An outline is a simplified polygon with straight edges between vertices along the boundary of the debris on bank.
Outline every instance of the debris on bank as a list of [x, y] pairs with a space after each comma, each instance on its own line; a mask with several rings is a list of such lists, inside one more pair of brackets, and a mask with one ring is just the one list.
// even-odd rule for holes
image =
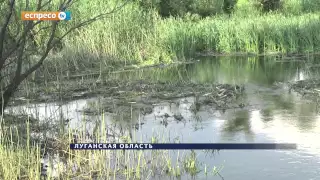
[[[80, 111], [86, 114], [98, 114], [104, 112], [115, 114], [122, 112], [129, 112], [132, 110], [140, 110], [141, 114], [146, 115], [152, 113], [152, 110], [155, 105], [166, 102], [174, 102], [180, 98], [195, 97], [195, 103], [190, 110], [196, 112], [203, 106], [208, 106], [213, 107], [216, 109], [223, 110], [235, 107], [240, 107], [239, 103], [235, 104], [238, 97], [242, 95], [245, 89], [243, 85], [226, 84], [199, 83], [182, 81], [178, 82], [169, 82], [146, 80], [125, 81], [111, 80], [98, 84], [93, 80], [88, 79], [80, 84], [76, 81], [65, 81], [59, 82], [60, 89], [53, 89], [57, 87], [55, 82], [45, 87], [39, 87], [35, 93], [23, 94], [25, 92], [20, 92], [18, 99], [26, 99], [28, 103], [37, 102], [46, 102], [69, 101], [97, 97], [102, 97], [103, 101], [99, 104]], [[46, 90], [50, 88], [50, 92]]]
[[[235, 101], [244, 93], [244, 86], [227, 84], [202, 84], [182, 82], [172, 83], [153, 82], [141, 81], [137, 81], [135, 82], [129, 82], [126, 84], [109, 87], [100, 91], [105, 92], [101, 104], [84, 109], [83, 112], [90, 114], [95, 114], [102, 111], [115, 114], [123, 112], [129, 112], [132, 110], [139, 110], [144, 115], [152, 113], [152, 110], [155, 105], [166, 102], [174, 102], [179, 99], [183, 98], [192, 97], [196, 98], [194, 104], [191, 108], [192, 111], [199, 111], [201, 106], [212, 106], [218, 109], [227, 109], [234, 105]], [[237, 104], [236, 107], [240, 107]]]
[[295, 82], [290, 84], [290, 90], [293, 90], [304, 96], [310, 96], [315, 98], [319, 98], [320, 96], [320, 79], [309, 79], [307, 80], [303, 80], [297, 81]]

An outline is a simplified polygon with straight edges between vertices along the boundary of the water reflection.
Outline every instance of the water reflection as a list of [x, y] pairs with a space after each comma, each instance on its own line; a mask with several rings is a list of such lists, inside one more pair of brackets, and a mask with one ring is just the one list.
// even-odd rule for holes
[[147, 70], [149, 69], [133, 72], [121, 73], [113, 74], [114, 77], [125, 79], [137, 79], [149, 77], [155, 80], [170, 81], [178, 81], [182, 80], [187, 81], [193, 81], [205, 83], [211, 82], [228, 83], [253, 83], [266, 86], [269, 86], [276, 82], [280, 82], [296, 80], [301, 80], [306, 78], [317, 77], [319, 74], [319, 69], [313, 68], [307, 68], [309, 63], [317, 60], [310, 59], [309, 61], [292, 61], [294, 62], [286, 61], [282, 62], [277, 60], [275, 57], [261, 57], [257, 58], [253, 57], [245, 58], [247, 57], [223, 57], [219, 58], [203, 58], [199, 63], [193, 64], [188, 64], [177, 66], [172, 66], [165, 69]]
[[[224, 133], [229, 135], [236, 136], [238, 132], [242, 132], [249, 136], [252, 135], [252, 117], [250, 114], [252, 110], [258, 110], [261, 115], [261, 120], [268, 125], [277, 115], [281, 121], [288, 121], [300, 130], [307, 132], [315, 128], [319, 115], [316, 103], [306, 100], [295, 93], [288, 93], [287, 89], [283, 88], [274, 88], [275, 82], [283, 82], [303, 79], [317, 77], [317, 71], [311, 71], [306, 65], [308, 61], [279, 62], [275, 57], [261, 57], [257, 58], [251, 57], [247, 58], [239, 57], [234, 58], [226, 57], [221, 58], [206, 58], [198, 63], [170, 67], [163, 69], [150, 69], [132, 72], [127, 72], [119, 74], [114, 74], [112, 78], [123, 78], [132, 79], [147, 77], [154, 80], [169, 81], [193, 81], [201, 83], [244, 83], [246, 86], [246, 93], [241, 99], [247, 105], [243, 109], [239, 108], [227, 110], [226, 113], [208, 108], [197, 113], [196, 115], [189, 111], [190, 107], [194, 100], [193, 98], [182, 100], [178, 103], [172, 103], [154, 107], [154, 117], [158, 117], [167, 113], [171, 116], [176, 114], [180, 114], [186, 119], [199, 122], [192, 125], [194, 130], [203, 129], [201, 123], [213, 117], [220, 119], [227, 120], [223, 128]], [[41, 119], [50, 117], [58, 119], [65, 118], [72, 119], [70, 126], [76, 128], [79, 120], [88, 120], [85, 115], [78, 111], [104, 100], [83, 100], [65, 105], [53, 104], [41, 104], [34, 107], [21, 106], [19, 108], [32, 114], [36, 115]], [[121, 124], [130, 124], [129, 127], [138, 122], [149, 120], [139, 111], [128, 108], [117, 110], [120, 112], [106, 118], [111, 122], [121, 122]], [[100, 114], [88, 119], [95, 119], [95, 122], [99, 121]], [[168, 121], [173, 121], [171, 117]]]
[[[245, 83], [246, 93], [241, 99], [247, 106], [228, 109], [224, 112], [207, 107], [201, 109], [195, 113], [189, 110], [195, 98], [182, 99], [174, 103], [165, 103], [155, 106], [152, 114], [144, 115], [141, 111], [129, 109], [119, 110], [121, 113], [114, 115], [105, 114], [107, 124], [117, 122], [129, 127], [138, 122], [145, 122], [134, 134], [141, 140], [149, 141], [151, 136], [156, 132], [164, 134], [169, 134], [174, 137], [183, 137], [183, 142], [288, 142], [297, 143], [300, 150], [288, 155], [279, 154], [275, 152], [227, 152], [218, 157], [226, 161], [226, 166], [235, 169], [225, 171], [225, 175], [232, 179], [242, 176], [247, 180], [255, 176], [267, 180], [271, 172], [276, 179], [291, 179], [320, 178], [319, 172], [320, 150], [320, 116], [315, 102], [309, 100], [293, 92], [289, 93], [285, 87], [274, 87], [275, 83], [281, 82], [302, 80], [308, 78], [315, 78], [319, 75], [317, 70], [308, 68], [310, 61], [314, 63], [316, 58], [311, 60], [287, 62], [280, 62], [274, 57], [244, 58], [238, 57], [236, 58], [207, 58], [195, 64], [188, 64], [160, 69], [146, 69], [139, 71], [113, 74], [111, 78], [119, 78], [131, 80], [145, 78], [163, 82], [178, 81], [192, 81], [200, 83]], [[24, 106], [13, 108], [16, 110], [20, 108], [30, 113], [37, 114], [41, 117], [50, 117], [60, 108], [64, 117], [72, 119], [69, 125], [74, 128], [78, 127], [80, 121], [85, 121], [88, 125], [87, 119], [94, 119], [98, 123], [101, 119], [100, 115], [93, 116], [87, 115], [85, 116], [79, 111], [97, 99], [75, 101], [62, 106], [54, 104], [28, 108]], [[180, 113], [186, 121], [180, 122], [175, 120], [172, 116]], [[313, 171], [303, 172], [295, 170], [295, 168], [313, 169]], [[168, 123], [165, 127], [161, 122], [166, 113]], [[252, 173], [254, 169], [259, 170], [264, 169], [262, 173], [258, 175]], [[211, 164], [217, 163], [203, 157], [202, 161]], [[297, 161], [301, 162], [289, 168], [288, 163]], [[248, 161], [248, 165], [239, 163], [239, 161]], [[311, 158], [306, 158], [307, 153]], [[60, 115], [56, 114], [57, 120]], [[96, 125], [92, 124], [91, 129]]]
[[246, 110], [240, 110], [242, 111], [238, 111], [233, 114], [233, 118], [232, 116], [225, 124], [224, 130], [226, 134], [231, 134], [239, 132], [243, 132], [247, 135], [252, 135], [252, 133], [253, 133], [251, 129], [250, 116], [249, 112]]

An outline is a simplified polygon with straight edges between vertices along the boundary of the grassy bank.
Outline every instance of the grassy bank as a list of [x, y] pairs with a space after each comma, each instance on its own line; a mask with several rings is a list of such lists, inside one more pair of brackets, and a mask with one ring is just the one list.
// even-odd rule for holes
[[[65, 133], [53, 139], [48, 136], [44, 141], [40, 141], [35, 138], [36, 134], [44, 135], [45, 133], [50, 134], [53, 129], [43, 130], [40, 132], [34, 132], [31, 127], [35, 125], [24, 122], [10, 127], [4, 123], [0, 127], [0, 179], [8, 180], [15, 179], [68, 179], [72, 178], [81, 179], [143, 179], [171, 177], [171, 179], [175, 177], [196, 176], [202, 169], [201, 173], [209, 176], [217, 173], [217, 168], [200, 164], [197, 158], [198, 153], [186, 151], [173, 151], [161, 150], [139, 151], [125, 150], [127, 151], [112, 151], [108, 150], [98, 151], [78, 151], [70, 150], [69, 144], [76, 137], [78, 142], [86, 143], [93, 142], [126, 142], [130, 143], [137, 142], [138, 137], [126, 135], [128, 132], [119, 132], [115, 129], [111, 129], [112, 124], [106, 124], [102, 114], [101, 122], [97, 124], [93, 135], [94, 139], [89, 138], [85, 129], [86, 123], [82, 122], [78, 130], [67, 128]], [[154, 133], [154, 137], [150, 137], [150, 142], [155, 143], [163, 143], [168, 142], [166, 136], [158, 133]], [[112, 135], [106, 135], [111, 131], [117, 131]], [[1, 117], [1, 121], [6, 120]]]
[[[318, 3], [313, 6], [309, 4], [303, 4], [298, 0], [292, 0], [285, 3], [282, 11], [263, 13], [243, 1], [239, 0], [236, 9], [230, 16], [223, 14], [202, 18], [198, 15], [189, 13], [182, 17], [162, 18], [156, 11], [151, 9], [147, 11], [135, 3], [130, 3], [118, 12], [103, 20], [95, 23], [74, 33], [64, 41], [64, 49], [53, 57], [54, 62], [58, 62], [57, 67], [67, 70], [76, 71], [93, 68], [103, 70], [131, 64], [145, 65], [159, 63], [169, 63], [173, 61], [182, 61], [191, 57], [197, 52], [213, 52], [213, 54], [228, 54], [237, 52], [258, 54], [281, 53], [298, 53], [317, 52], [320, 48], [320, 14], [313, 9]], [[82, 0], [83, 5], [71, 8], [73, 19], [69, 23], [65, 23], [66, 28], [86, 17], [92, 12], [105, 11], [112, 8], [114, 3], [106, 3], [86, 2]]]
[[207, 19], [196, 22], [198, 23], [191, 22], [179, 21], [170, 19], [163, 22], [162, 26], [164, 34], [163, 38], [165, 43], [169, 45], [169, 50], [173, 51], [180, 57], [186, 55], [191, 56], [198, 51], [212, 51], [218, 53], [229, 53], [238, 52], [255, 53], [259, 54], [275, 52], [281, 52], [285, 53], [290, 52], [298, 52], [300, 53], [318, 51], [320, 47], [320, 39], [319, 32], [320, 22], [319, 24], [320, 16], [316, 14], [307, 14], [300, 16], [287, 17], [279, 14], [275, 14], [271, 15], [266, 15], [258, 17], [243, 18], [241, 17], [235, 17], [228, 19], [221, 17]]

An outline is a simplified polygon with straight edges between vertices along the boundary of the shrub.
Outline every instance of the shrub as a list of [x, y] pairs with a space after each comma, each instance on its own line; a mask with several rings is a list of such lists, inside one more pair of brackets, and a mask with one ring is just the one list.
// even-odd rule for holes
[[200, 15], [202, 17], [206, 17], [218, 14], [228, 13], [229, 14], [232, 12], [237, 2], [237, 0], [182, 0], [136, 0], [139, 4], [144, 10], [154, 10], [154, 9], [163, 17], [168, 17], [173, 16], [175, 17], [180, 16], [180, 17], [184, 16], [189, 13], [196, 14]]

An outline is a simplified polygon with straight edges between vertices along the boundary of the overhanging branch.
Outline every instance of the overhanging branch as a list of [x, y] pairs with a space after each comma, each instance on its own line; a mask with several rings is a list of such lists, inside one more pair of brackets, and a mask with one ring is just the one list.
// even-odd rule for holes
[[31, 31], [29, 30], [34, 28], [34, 27], [44, 21], [38, 21], [35, 23], [34, 23], [30, 21], [31, 25], [29, 26], [32, 26], [28, 29], [25, 29], [23, 33], [15, 44], [7, 54], [4, 54], [2, 58], [3, 60], [4, 61], [12, 55], [20, 46], [23, 39], [27, 36], [29, 31]]
[[59, 40], [61, 40], [66, 36], [73, 31], [82, 27], [90, 24], [100, 19], [104, 18], [108, 15], [112, 14], [116, 12], [129, 3], [130, 2], [129, 0], [123, 3], [123, 4], [119, 6], [114, 8], [114, 9], [109, 12], [101, 14], [98, 15], [94, 17], [82, 22], [75, 26], [69, 29], [65, 34], [60, 37], [59, 36]]
[[[90, 24], [110, 14], [114, 13], [119, 10], [126, 5], [129, 1], [126, 1], [126, 2], [119, 6], [114, 8], [114, 9], [109, 12], [101, 14], [98, 15], [83, 22], [71, 28], [64, 34], [56, 40], [54, 41], [53, 42], [54, 36], [54, 32], [52, 35], [52, 32], [49, 40], [47, 44], [47, 48], [45, 52], [38, 62], [33, 66], [26, 71], [26, 72], [21, 75], [21, 77], [25, 77], [32, 73], [33, 72], [41, 66], [52, 48], [56, 45], [55, 44], [61, 40], [70, 33], [75, 30], [79, 28]], [[57, 23], [59, 22], [55, 22], [54, 26], [57, 26]], [[64, 6], [60, 6], [61, 9]]]
[[23, 79], [20, 78], [19, 80], [22, 82], [25, 78], [41, 66], [48, 55], [50, 51], [54, 46], [55, 45], [54, 38], [55, 34], [59, 21], [55, 21], [54, 23], [53, 21], [52, 29], [50, 35], [50, 37], [47, 43], [46, 50], [38, 62], [21, 75], [21, 76]]
[[16, 0], [10, 0], [9, 5], [9, 12], [7, 16], [6, 18], [5, 16], [5, 20], [4, 23], [2, 27], [0, 27], [0, 69], [2, 69], [4, 62], [5, 64], [5, 59], [3, 57], [4, 42], [7, 28], [11, 18], [13, 12], [15, 1]]
[[[8, 84], [2, 93], [1, 92], [2, 97], [0, 97], [0, 106], [6, 107], [8, 103], [10, 98], [17, 89], [21, 82], [25, 80], [28, 76], [39, 68], [40, 68], [44, 61], [47, 57], [49, 53], [56, 44], [73, 31], [84, 26], [90, 25], [92, 23], [106, 17], [111, 14], [116, 12], [130, 2], [130, 0], [128, 0], [121, 5], [116, 7], [112, 10], [106, 13], [103, 13], [88, 19], [80, 23], [75, 26], [70, 28], [66, 33], [59, 37], [56, 36], [56, 32], [59, 22], [60, 21], [56, 21], [52, 22], [51, 29], [49, 36], [46, 36], [45, 39], [48, 37], [48, 41], [44, 44], [45, 48], [44, 52], [35, 64], [24, 72], [22, 72], [22, 68], [23, 62], [25, 56], [29, 57], [28, 52], [29, 44], [26, 45], [27, 40], [29, 39], [29, 35], [30, 31], [35, 27], [43, 21], [32, 22], [34, 21], [27, 22], [28, 26], [20, 33], [23, 30], [17, 30], [20, 35], [19, 37], [14, 38], [14, 43], [12, 47], [6, 49], [7, 52], [4, 53], [4, 49], [3, 47], [6, 40], [5, 39], [6, 31], [9, 31], [8, 26], [12, 15], [14, 11], [15, 0], [7, 0], [10, 1], [9, 6], [9, 12], [5, 18], [4, 16], [4, 25], [0, 32], [0, 70], [3, 69], [3, 64], [11, 64], [10, 59], [13, 53], [18, 52], [17, 56], [13, 57], [13, 58], [17, 64], [16, 70], [14, 73], [14, 66], [11, 72], [16, 74], [7, 84]], [[77, 0], [62, 0], [60, 4], [59, 10], [63, 11], [69, 7]], [[52, 0], [48, 0], [47, 2], [43, 2], [43, 0], [38, 0], [36, 4], [36, 9], [41, 10], [46, 6], [49, 6]], [[26, 10], [29, 6], [28, 0], [26, 2]], [[41, 28], [38, 32], [42, 30]]]

